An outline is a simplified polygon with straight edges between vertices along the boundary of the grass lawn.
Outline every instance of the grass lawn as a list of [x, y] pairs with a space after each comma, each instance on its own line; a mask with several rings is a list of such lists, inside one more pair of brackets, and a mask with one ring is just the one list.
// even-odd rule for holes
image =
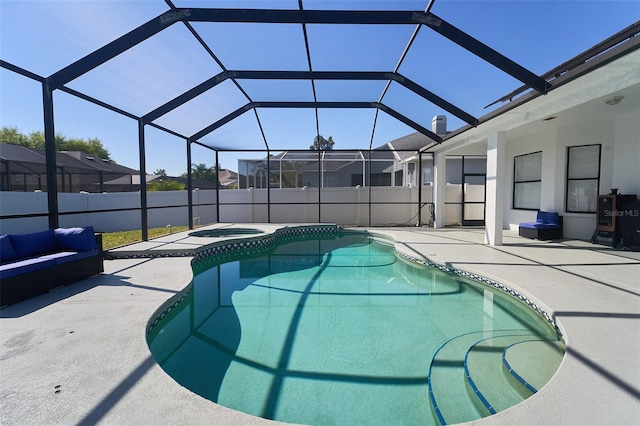
[[[129, 231], [122, 231], [102, 234], [102, 239], [103, 249], [107, 250], [133, 243], [142, 241], [142, 234], [141, 230], [133, 230]], [[168, 230], [165, 226], [160, 228], [150, 228], [148, 231], [148, 236], [150, 239], [170, 234]], [[171, 229], [173, 233], [184, 231], [188, 229], [188, 226], [173, 226]]]

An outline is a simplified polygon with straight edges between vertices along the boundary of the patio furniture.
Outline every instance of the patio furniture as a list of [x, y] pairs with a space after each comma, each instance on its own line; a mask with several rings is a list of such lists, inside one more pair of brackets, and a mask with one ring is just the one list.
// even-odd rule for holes
[[47, 292], [51, 290], [80, 280], [103, 271], [102, 234], [95, 234], [92, 226], [80, 228], [59, 228], [28, 234], [0, 235], [0, 306], [12, 304]]
[[555, 212], [537, 211], [536, 222], [525, 222], [519, 223], [519, 236], [533, 239], [546, 240], [559, 239], [563, 237], [563, 223], [562, 216]]

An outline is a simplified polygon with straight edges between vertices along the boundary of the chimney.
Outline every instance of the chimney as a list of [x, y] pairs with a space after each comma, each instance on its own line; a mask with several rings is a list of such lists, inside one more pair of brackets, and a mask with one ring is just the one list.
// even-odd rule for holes
[[443, 135], [447, 133], [446, 124], [446, 116], [444, 115], [437, 115], [433, 117], [432, 122], [432, 131], [438, 135]]

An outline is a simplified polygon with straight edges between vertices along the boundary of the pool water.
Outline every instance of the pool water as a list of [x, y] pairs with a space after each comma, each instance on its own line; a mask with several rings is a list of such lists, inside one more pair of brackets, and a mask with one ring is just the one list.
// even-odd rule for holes
[[153, 357], [172, 378], [192, 391], [219, 404], [256, 416], [288, 422], [311, 424], [442, 424], [473, 420], [514, 405], [531, 395], [553, 375], [562, 360], [563, 346], [556, 330], [528, 306], [503, 292], [453, 274], [405, 261], [396, 255], [392, 245], [366, 236], [349, 234], [332, 238], [305, 240], [279, 245], [267, 255], [247, 257], [216, 265], [196, 275], [184, 300], [162, 319], [148, 336]]

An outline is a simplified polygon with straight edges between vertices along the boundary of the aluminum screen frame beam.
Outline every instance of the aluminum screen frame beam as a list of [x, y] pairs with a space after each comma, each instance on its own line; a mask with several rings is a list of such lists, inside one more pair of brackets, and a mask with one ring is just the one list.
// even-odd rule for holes
[[253, 109], [252, 102], [250, 102], [245, 105], [239, 108], [217, 121], [189, 137], [190, 140], [195, 141], [203, 137], [217, 129], [227, 123], [240, 116], [249, 110]]
[[46, 167], [47, 189], [48, 219], [49, 228], [54, 229], [59, 227], [59, 210], [57, 184], [57, 168], [55, 139], [54, 116], [54, 109], [53, 90], [45, 80], [42, 84], [44, 127], [45, 151]]
[[281, 102], [250, 102], [234, 111], [226, 116], [188, 138], [194, 141], [203, 137], [224, 125], [248, 111], [257, 108], [333, 108], [352, 109], [375, 108], [384, 112], [401, 122], [411, 127], [415, 130], [431, 139], [437, 143], [442, 143], [442, 137], [429, 130], [398, 112], [379, 102], [290, 102], [285, 101]]
[[[227, 69], [222, 62], [191, 24], [189, 21], [182, 21], [184, 25], [217, 64], [221, 69], [223, 71], [227, 71]], [[262, 135], [265, 146], [268, 148], [268, 144], [265, 136], [260, 118], [256, 111], [255, 115], [257, 123]], [[232, 82], [242, 94], [246, 97], [247, 101], [251, 102], [252, 100], [246, 92], [234, 78]], [[171, 0], [164, 0], [174, 13], [176, 9], [176, 7]]]
[[207, 9], [176, 9], [175, 13], [182, 13], [186, 21], [213, 22], [266, 23], [330, 24], [422, 24], [437, 32], [470, 52], [538, 91], [546, 94], [549, 85], [547, 81], [454, 26], [446, 21], [430, 12], [400, 11], [360, 11], [338, 10], [259, 10]]
[[398, 83], [409, 90], [448, 112], [470, 125], [476, 127], [479, 123], [478, 117], [477, 118], [435, 94], [427, 89], [398, 73], [393, 73], [392, 80]]
[[377, 24], [381, 25], [398, 24], [417, 24], [421, 23], [415, 15], [415, 11], [393, 11], [351, 10], [311, 10], [257, 9], [191, 8], [177, 8], [174, 12], [183, 16], [180, 19], [192, 22], [217, 22], [240, 23], [263, 23], [286, 24]]
[[474, 126], [478, 124], [478, 119], [408, 78], [397, 72], [373, 71], [264, 71], [245, 71], [238, 70], [234, 71], [229, 71], [234, 79], [266, 79], [307, 80], [384, 80], [396, 82], [409, 90], [466, 122], [466, 123]]
[[172, 11], [168, 11], [145, 23], [124, 35], [51, 75], [47, 79], [52, 91], [64, 85], [119, 55], [129, 49], [155, 35], [175, 23], [180, 21], [183, 15]]
[[6, 61], [0, 59], [0, 67], [29, 78], [38, 82], [43, 83], [46, 81], [46, 78], [25, 69]]
[[115, 57], [177, 22], [242, 22], [249, 23], [264, 22], [268, 23], [329, 24], [424, 24], [472, 53], [540, 92], [545, 93], [548, 89], [548, 82], [447, 22], [429, 12], [399, 11], [346, 11], [324, 10], [305, 10], [215, 9], [199, 8], [189, 9], [179, 8], [170, 10], [147, 22], [119, 38], [62, 69], [47, 78], [50, 90], [55, 90]]
[[547, 93], [550, 85], [547, 81], [503, 55], [444, 20], [429, 12], [425, 18], [425, 14], [415, 14], [416, 18], [425, 25], [476, 56], [482, 59], [541, 93]]
[[[422, 28], [422, 24], [418, 24], [415, 28], [396, 65], [394, 69], [394, 73], [398, 73], [400, 68], [410, 49], [418, 35], [421, 28]], [[371, 136], [369, 145], [369, 149], [372, 149], [376, 129], [377, 121], [379, 110], [376, 110], [373, 123]], [[382, 102], [390, 87], [392, 81], [387, 81], [383, 90], [377, 102]], [[435, 0], [429, 0], [424, 12], [429, 13], [435, 2]]]
[[470, 114], [402, 75], [396, 72], [372, 71], [263, 71], [241, 70], [231, 70], [222, 72], [189, 90], [143, 116], [144, 123], [149, 123], [228, 79], [237, 80], [250, 80], [254, 79], [263, 80], [334, 80], [357, 81], [383, 80], [396, 82], [421, 97], [459, 118], [468, 124], [474, 126], [478, 125], [478, 119]]
[[199, 22], [292, 23], [359, 24], [417, 24], [411, 11], [328, 11], [306, 10], [215, 9], [205, 8], [176, 8], [163, 13], [124, 35], [51, 75], [47, 78], [50, 90], [54, 90], [64, 85], [106, 62], [145, 40], [153, 36], [177, 22], [185, 21], [190, 22]]
[[149, 123], [168, 113], [178, 107], [209, 90], [214, 87], [232, 77], [228, 73], [224, 71], [192, 88], [143, 116], [142, 118], [145, 123]]

